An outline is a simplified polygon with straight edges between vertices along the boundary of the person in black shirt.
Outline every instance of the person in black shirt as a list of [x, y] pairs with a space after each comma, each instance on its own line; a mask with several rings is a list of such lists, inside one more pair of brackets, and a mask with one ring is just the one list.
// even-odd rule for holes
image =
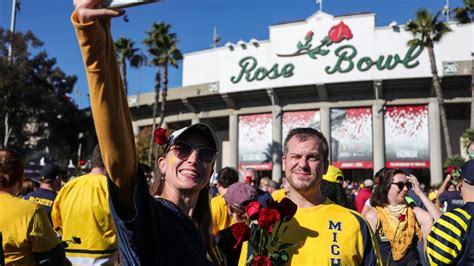
[[40, 182], [40, 186], [37, 190], [30, 193], [24, 196], [24, 199], [36, 202], [43, 207], [47, 213], [50, 220], [51, 220], [51, 216], [52, 206], [55, 199], [57, 195], [57, 191], [60, 189], [62, 170], [55, 164], [47, 164], [42, 168], [41, 173], [39, 178]]

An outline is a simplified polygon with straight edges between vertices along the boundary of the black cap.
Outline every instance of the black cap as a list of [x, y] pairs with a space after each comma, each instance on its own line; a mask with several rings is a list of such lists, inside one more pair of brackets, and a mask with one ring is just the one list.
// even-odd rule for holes
[[463, 180], [467, 183], [471, 185], [474, 185], [474, 159], [466, 162], [461, 166], [461, 176]]
[[46, 164], [48, 165], [44, 165], [41, 171], [40, 178], [41, 181], [49, 180], [53, 180], [62, 175], [62, 172], [60, 168], [55, 164]]

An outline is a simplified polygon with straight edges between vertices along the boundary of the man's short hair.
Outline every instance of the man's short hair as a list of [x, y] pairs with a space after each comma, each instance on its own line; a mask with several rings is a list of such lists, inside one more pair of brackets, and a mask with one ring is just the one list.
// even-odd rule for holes
[[231, 185], [237, 182], [238, 182], [239, 176], [237, 170], [233, 169], [235, 168], [228, 167], [224, 167], [226, 168], [222, 168], [218, 173], [217, 179], [217, 183], [221, 186], [225, 188], [227, 188]]
[[321, 142], [321, 144], [320, 148], [322, 151], [322, 155], [324, 160], [328, 160], [329, 152], [329, 148], [327, 140], [323, 134], [319, 131], [313, 128], [312, 128], [306, 127], [308, 128], [295, 128], [291, 130], [290, 130], [285, 139], [284, 144], [283, 154], [287, 155], [288, 149], [288, 143], [291, 138], [295, 136], [301, 141], [305, 141], [311, 138], [319, 138]]
[[101, 155], [101, 152], [99, 144], [97, 144], [94, 148], [92, 154], [91, 160], [91, 164], [92, 168], [105, 168]]

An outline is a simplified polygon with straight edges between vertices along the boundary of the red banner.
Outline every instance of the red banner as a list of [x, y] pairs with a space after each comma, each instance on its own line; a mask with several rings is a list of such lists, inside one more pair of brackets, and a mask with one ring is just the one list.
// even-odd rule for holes
[[356, 162], [332, 162], [332, 165], [342, 169], [363, 169], [372, 168], [373, 166], [373, 162], [371, 161], [358, 161]]
[[385, 125], [385, 146], [386, 166], [392, 168], [429, 168], [429, 153], [428, 114], [428, 109], [427, 105], [416, 105], [414, 106], [388, 106], [385, 111], [384, 121]]
[[429, 161], [390, 161], [386, 162], [386, 167], [391, 168], [428, 168], [431, 166], [430, 165]]

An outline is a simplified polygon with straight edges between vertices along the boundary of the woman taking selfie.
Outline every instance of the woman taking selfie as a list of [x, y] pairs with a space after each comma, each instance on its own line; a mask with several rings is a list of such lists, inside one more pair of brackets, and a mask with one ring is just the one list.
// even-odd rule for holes
[[100, 8], [102, 0], [76, 0], [72, 21], [75, 27], [87, 74], [94, 122], [104, 163], [108, 173], [111, 210], [116, 226], [119, 243], [120, 257], [122, 265], [213, 265], [222, 263], [211, 237], [210, 229], [211, 219], [209, 201], [209, 181], [217, 155], [218, 143], [213, 130], [204, 124], [197, 124], [175, 131], [170, 137], [160, 136], [164, 141], [160, 144], [164, 152], [156, 162], [160, 172], [161, 181], [156, 199], [149, 194], [147, 184], [143, 172], [139, 168], [129, 110], [115, 55], [115, 50], [110, 30], [110, 17], [123, 15], [122, 11], [104, 9]]

